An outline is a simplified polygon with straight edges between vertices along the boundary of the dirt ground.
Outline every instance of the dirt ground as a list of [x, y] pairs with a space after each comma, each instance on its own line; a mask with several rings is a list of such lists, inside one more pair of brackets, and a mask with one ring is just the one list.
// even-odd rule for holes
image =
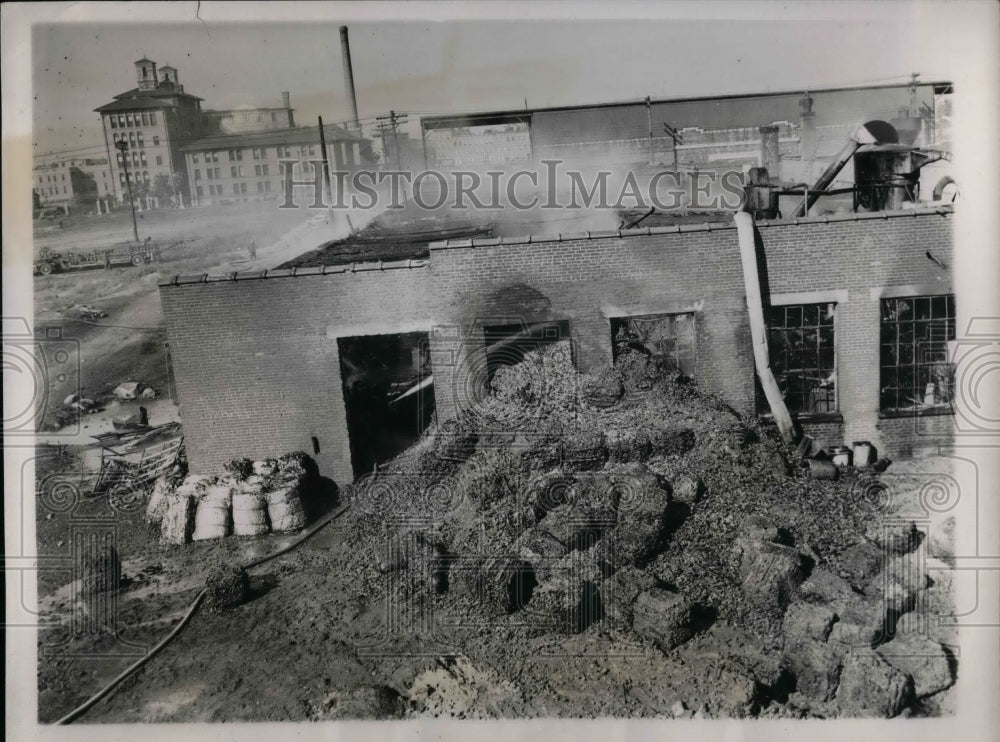
[[[160, 399], [170, 399], [167, 352], [157, 282], [172, 275], [271, 268], [338, 235], [335, 227], [307, 225], [306, 220], [314, 213], [308, 210], [280, 210], [272, 202], [177, 210], [163, 209], [141, 213], [140, 238], [150, 237], [166, 246], [158, 263], [34, 276], [35, 336], [49, 339], [38, 345], [48, 362], [47, 385], [39, 418], [47, 430], [53, 431], [55, 413], [68, 395], [75, 392], [104, 404], [109, 402], [113, 388], [124, 381], [140, 381], [155, 388]], [[131, 238], [131, 218], [125, 210], [92, 217], [67, 217], [61, 230], [38, 232], [35, 236], [35, 253], [46, 247], [62, 252], [106, 247]], [[134, 410], [126, 409], [101, 417], [86, 417], [63, 437], [47, 439], [82, 444], [89, 434], [109, 430], [111, 416], [128, 416]], [[67, 307], [81, 304], [106, 312], [106, 317], [90, 321], [67, 317]], [[157, 424], [177, 419], [176, 408], [169, 405], [157, 410], [150, 422]], [[252, 239], [257, 243], [257, 259], [251, 262], [247, 249]], [[69, 361], [65, 361], [59, 351], [68, 351]]]
[[[515, 614], [477, 622], [474, 607], [432, 597], [420, 607], [395, 603], [398, 573], [389, 573], [376, 583], [358, 581], [348, 567], [355, 559], [347, 519], [335, 520], [295, 550], [251, 571], [251, 599], [228, 614], [200, 610], [178, 639], [83, 718], [83, 723], [322, 720], [342, 718], [499, 717], [573, 717], [588, 716], [684, 718], [817, 716], [817, 711], [764, 695], [747, 674], [747, 666], [768, 661], [749, 649], [754, 643], [744, 630], [721, 620], [670, 653], [598, 621], [577, 635], [551, 634], [527, 624]], [[295, 535], [235, 537], [180, 546], [164, 545], [145, 522], [144, 502], [132, 510], [113, 511], [105, 500], [83, 501], [74, 509], [44, 507], [44, 496], [38, 509], [39, 553], [65, 556], [80, 514], [114, 521], [122, 560], [122, 589], [100, 605], [83, 606], [68, 565], [41, 573], [39, 589], [43, 630], [39, 632], [39, 720], [53, 722], [93, 694], [161, 638], [179, 621], [216, 563], [240, 564], [288, 545]], [[43, 453], [40, 478], [77, 475], [88, 468], [81, 451], [61, 452], [54, 447]], [[927, 572], [939, 587], [932, 610], [941, 617], [951, 612], [950, 568], [930, 558]], [[896, 476], [917, 483], [947, 469], [947, 458], [934, 458], [897, 464]], [[954, 713], [951, 689], [925, 699], [917, 714]], [[906, 485], [907, 495], [893, 506], [901, 515], [912, 516], [917, 487]], [[96, 627], [86, 617], [104, 613], [116, 617]]]

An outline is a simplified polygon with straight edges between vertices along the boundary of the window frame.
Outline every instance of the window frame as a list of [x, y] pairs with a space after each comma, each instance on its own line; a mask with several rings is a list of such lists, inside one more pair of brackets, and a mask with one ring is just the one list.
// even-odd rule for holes
[[[774, 303], [763, 308], [768, 347], [769, 362], [789, 412], [795, 419], [803, 421], [842, 421], [837, 337], [838, 331], [837, 313], [842, 300], [824, 299]], [[799, 373], [813, 371], [818, 381], [812, 388], [801, 383], [791, 400], [800, 399], [798, 404], [790, 404], [788, 380], [783, 387], [779, 376], [782, 368], [788, 368], [790, 359], [802, 362], [804, 353], [810, 355], [815, 362], [811, 365], [799, 366], [791, 370]], [[754, 376], [756, 412], [759, 417], [768, 418], [772, 415], [755, 372]], [[833, 378], [832, 388], [827, 392], [825, 400], [820, 400], [828, 408], [824, 410], [810, 409], [806, 404], [810, 397], [825, 387], [821, 384]], [[796, 332], [805, 338], [813, 332], [816, 338], [815, 348], [792, 348]], [[822, 345], [822, 332], [823, 328], [831, 328], [832, 338], [828, 349]], [[822, 321], [832, 306], [832, 317], [828, 323]], [[779, 323], [772, 318], [779, 311], [783, 316]], [[829, 363], [824, 363], [824, 350], [830, 353]], [[815, 322], [806, 321], [814, 311]], [[779, 335], [785, 339], [778, 343]]]
[[[879, 418], [913, 417], [954, 414], [955, 386], [955, 365], [949, 358], [948, 345], [956, 339], [956, 319], [955, 294], [927, 294], [881, 297], [879, 301]], [[924, 401], [933, 374], [936, 396], [943, 379], [947, 390], [945, 401], [928, 404]], [[914, 385], [906, 387], [900, 384], [903, 372], [915, 379]], [[925, 302], [927, 316], [921, 317], [921, 302]], [[909, 399], [913, 404], [901, 407], [901, 399]], [[888, 395], [896, 404], [887, 404]], [[945, 376], [940, 375], [941, 367], [945, 367]], [[915, 396], [903, 397], [908, 392]], [[909, 303], [904, 309], [902, 303]]]

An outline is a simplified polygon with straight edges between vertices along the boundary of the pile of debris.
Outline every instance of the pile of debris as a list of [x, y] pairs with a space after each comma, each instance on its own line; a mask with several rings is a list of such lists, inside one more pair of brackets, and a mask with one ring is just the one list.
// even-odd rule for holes
[[909, 529], [888, 537], [872, 530], [883, 506], [862, 475], [847, 472], [837, 481], [815, 481], [773, 433], [698, 390], [691, 380], [644, 354], [624, 352], [613, 368], [582, 376], [573, 369], [568, 343], [555, 343], [497, 371], [487, 399], [460, 419], [445, 422], [394, 462], [349, 487], [353, 574], [375, 594], [389, 572], [400, 601], [446, 601], [453, 610], [498, 617], [515, 614], [539, 631], [565, 635], [607, 629], [653, 644], [668, 655], [714, 622], [740, 627], [762, 655], [783, 658], [753, 680], [766, 693], [796, 686], [796, 713], [893, 716], [952, 682], [945, 650], [933, 641], [922, 656], [936, 658], [918, 667], [893, 647], [896, 621], [917, 606], [916, 595], [930, 584], [914, 553], [921, 539]]
[[147, 400], [151, 400], [156, 398], [156, 391], [150, 386], [142, 382], [134, 381], [128, 381], [120, 384], [113, 389], [113, 395], [120, 401]]
[[307, 525], [307, 502], [318, 487], [319, 477], [315, 463], [305, 453], [295, 452], [277, 458], [258, 461], [242, 458], [232, 460], [226, 465], [227, 475], [212, 477], [176, 471], [156, 481], [147, 508], [147, 522], [161, 529], [162, 540], [169, 543], [181, 544], [230, 536], [257, 536], [272, 532], [280, 533], [296, 531]]
[[62, 314], [66, 317], [74, 319], [78, 319], [91, 321], [107, 317], [108, 315], [106, 311], [88, 305], [70, 304], [62, 310]]
[[[73, 393], [64, 398], [62, 405], [54, 409], [40, 424], [40, 429], [47, 432], [53, 432], [78, 423], [81, 417], [103, 411], [106, 407], [99, 401], [85, 396], [80, 393]], [[157, 397], [156, 390], [147, 384], [136, 381], [126, 381], [116, 386], [112, 393], [114, 399], [120, 402], [129, 402], [139, 400], [151, 400]], [[139, 413], [128, 418], [115, 418], [115, 430], [133, 429], [148, 429], [148, 420], [139, 418]], [[106, 395], [100, 398], [107, 400]]]

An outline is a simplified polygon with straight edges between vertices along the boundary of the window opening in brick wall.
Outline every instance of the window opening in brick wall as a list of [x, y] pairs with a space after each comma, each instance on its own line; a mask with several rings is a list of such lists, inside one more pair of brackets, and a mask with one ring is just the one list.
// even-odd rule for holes
[[884, 411], [916, 412], [949, 411], [954, 398], [954, 367], [948, 358], [948, 342], [955, 339], [955, 308], [953, 295], [939, 295], [881, 299], [880, 332], [880, 408]]
[[553, 343], [570, 340], [568, 321], [562, 320], [542, 323], [527, 323], [522, 321], [504, 324], [484, 325], [483, 329], [486, 348], [487, 380], [491, 383], [499, 367], [514, 365], [523, 361], [527, 354], [541, 349]]
[[429, 382], [431, 371], [427, 333], [406, 333], [338, 338], [338, 347], [353, 471], [356, 476], [372, 471], [376, 464], [381, 464], [393, 458], [417, 441], [431, 421], [435, 407], [433, 384]]
[[696, 323], [694, 312], [610, 318], [614, 360], [624, 352], [635, 351], [648, 355], [665, 369], [694, 378], [697, 362]]
[[[789, 412], [794, 415], [826, 414], [838, 412], [836, 375], [834, 322], [836, 309], [836, 303], [820, 303], [769, 307], [764, 307], [764, 317], [767, 327], [769, 356], [771, 368]], [[757, 413], [771, 413], [758, 380], [756, 380]]]

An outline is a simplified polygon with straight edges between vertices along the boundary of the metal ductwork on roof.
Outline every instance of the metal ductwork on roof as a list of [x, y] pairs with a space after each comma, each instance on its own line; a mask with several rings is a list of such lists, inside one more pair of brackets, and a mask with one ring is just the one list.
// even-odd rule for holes
[[889, 123], [878, 120], [873, 120], [861, 125], [853, 132], [846, 145], [809, 190], [807, 194], [792, 213], [793, 218], [804, 216], [809, 209], [829, 186], [848, 161], [858, 150], [862, 145], [893, 144], [898, 143], [898, 135], [896, 131]]

